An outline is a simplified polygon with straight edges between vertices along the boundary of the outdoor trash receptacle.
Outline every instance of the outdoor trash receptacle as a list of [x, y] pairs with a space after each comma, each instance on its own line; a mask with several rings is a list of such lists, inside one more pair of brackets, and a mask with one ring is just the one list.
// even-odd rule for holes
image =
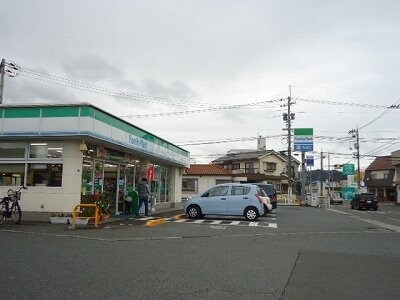
[[135, 214], [137, 209], [139, 200], [138, 198], [138, 194], [135, 190], [131, 191], [126, 195], [132, 199], [131, 206], [131, 214]]

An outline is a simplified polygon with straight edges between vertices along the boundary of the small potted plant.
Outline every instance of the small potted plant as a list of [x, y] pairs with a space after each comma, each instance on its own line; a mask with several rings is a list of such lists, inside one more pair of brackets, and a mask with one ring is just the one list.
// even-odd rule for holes
[[110, 203], [108, 199], [108, 195], [104, 193], [105, 194], [101, 194], [99, 198], [95, 203], [99, 209], [99, 214], [101, 215], [101, 219], [104, 220], [108, 218], [109, 218], [110, 212], [110, 207], [111, 207]]

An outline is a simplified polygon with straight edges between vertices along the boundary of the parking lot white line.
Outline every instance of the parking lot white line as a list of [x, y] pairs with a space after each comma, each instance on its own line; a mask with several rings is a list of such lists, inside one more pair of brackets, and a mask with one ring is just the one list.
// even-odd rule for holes
[[400, 227], [375, 220], [370, 219], [366, 219], [358, 217], [354, 217], [361, 221], [381, 227], [392, 231], [395, 232], [400, 232]]
[[326, 210], [338, 213], [342, 214], [349, 215], [349, 213], [334, 209], [326, 209]]
[[221, 223], [224, 222], [220, 220], [216, 220], [210, 223], [212, 225], [216, 225]]
[[258, 226], [258, 222], [251, 222], [247, 225], [252, 226]]
[[241, 221], [232, 221], [230, 225], [237, 225], [241, 223]]
[[200, 223], [204, 223], [204, 220], [195, 220], [193, 223], [199, 224]]
[[400, 222], [400, 220], [398, 219], [390, 218], [386, 218], [389, 220], [396, 221]]

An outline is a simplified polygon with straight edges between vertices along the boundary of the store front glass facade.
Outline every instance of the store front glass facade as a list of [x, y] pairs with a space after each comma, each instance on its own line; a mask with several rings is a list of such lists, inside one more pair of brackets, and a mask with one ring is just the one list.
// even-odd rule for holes
[[0, 143], [0, 186], [23, 186], [21, 185], [31, 186], [62, 187], [63, 159], [63, 152], [64, 144], [61, 142], [48, 142], [44, 141], [39, 143], [15, 142], [4, 142]]
[[149, 167], [142, 162], [127, 154], [113, 150], [108, 149], [89, 145], [89, 150], [84, 155], [82, 171], [82, 185], [81, 190], [83, 202], [97, 201], [99, 198], [107, 201], [109, 206], [108, 211], [111, 214], [119, 214], [126, 213], [125, 202], [125, 198], [128, 193], [136, 190], [137, 185], [141, 178], [146, 177], [148, 168], [154, 168], [154, 179], [149, 181], [152, 198], [152, 204], [171, 202], [170, 189], [170, 173], [171, 171], [169, 167], [149, 164]]

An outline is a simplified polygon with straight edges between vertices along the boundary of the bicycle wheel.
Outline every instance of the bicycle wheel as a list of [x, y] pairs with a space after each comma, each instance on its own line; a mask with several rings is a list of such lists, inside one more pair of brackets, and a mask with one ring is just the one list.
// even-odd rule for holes
[[13, 211], [11, 211], [12, 215], [12, 218], [15, 224], [19, 224], [21, 219], [21, 207], [20, 209], [19, 205], [14, 205], [16, 206], [13, 206], [11, 210]]
[[3, 224], [6, 218], [6, 207], [4, 202], [0, 202], [0, 225]]

